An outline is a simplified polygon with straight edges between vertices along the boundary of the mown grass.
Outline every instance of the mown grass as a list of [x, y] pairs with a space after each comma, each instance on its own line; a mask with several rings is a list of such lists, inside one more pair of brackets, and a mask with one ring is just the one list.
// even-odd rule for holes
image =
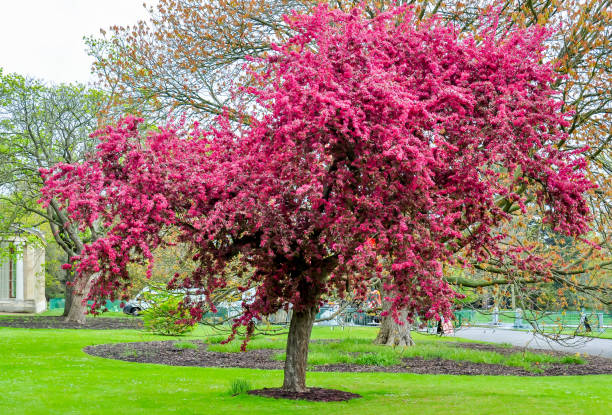
[[[380, 373], [307, 373], [307, 383], [311, 386], [341, 389], [361, 394], [363, 398], [341, 403], [318, 403], [269, 399], [245, 394], [231, 396], [227, 391], [233, 379], [244, 379], [254, 388], [276, 387], [282, 384], [282, 371], [186, 367], [133, 363], [90, 356], [81, 351], [84, 347], [95, 344], [138, 341], [165, 340], [169, 338], [131, 330], [65, 330], [0, 328], [0, 409], [1, 415], [76, 414], [95, 415], [113, 413], [144, 414], [201, 414], [205, 413], [242, 414], [342, 415], [347, 414], [430, 414], [451, 413], [455, 415], [480, 414], [607, 414], [612, 406], [612, 376], [529, 377], [497, 376], [452, 376]], [[314, 339], [372, 340], [376, 333], [375, 328], [354, 328], [343, 331], [317, 327], [312, 334]], [[203, 339], [211, 333], [201, 329], [179, 340]]]
[[612, 329], [607, 329], [607, 330], [603, 332], [599, 332], [583, 333], [579, 335], [581, 335], [587, 337], [599, 338], [606, 339], [612, 339]]
[[556, 330], [547, 330], [553, 333], [564, 335], [573, 336], [578, 336], [595, 338], [608, 339], [612, 339], [612, 329], [609, 328], [602, 332], [601, 332], [596, 329], [590, 332], [582, 331], [576, 332], [576, 329], [565, 329], [560, 331]]

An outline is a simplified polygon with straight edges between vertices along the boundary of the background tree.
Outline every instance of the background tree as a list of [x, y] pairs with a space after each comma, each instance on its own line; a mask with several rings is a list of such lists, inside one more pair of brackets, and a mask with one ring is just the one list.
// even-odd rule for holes
[[[85, 160], [84, 156], [92, 151], [97, 141], [88, 135], [97, 127], [97, 116], [102, 107], [103, 94], [80, 85], [45, 86], [42, 82], [13, 74], [4, 75], [0, 71], [0, 201], [3, 210], [10, 214], [3, 217], [2, 226], [7, 231], [12, 224], [26, 224], [30, 226], [48, 226], [55, 242], [63, 253], [62, 263], [69, 262], [72, 257], [80, 254], [84, 244], [95, 240], [99, 231], [94, 223], [87, 229], [78, 231], [56, 200], [51, 200], [44, 209], [36, 202], [42, 197], [40, 192], [43, 182], [39, 169], [49, 168], [59, 163], [77, 163]], [[66, 304], [64, 315], [71, 320], [84, 321], [84, 307], [81, 303], [82, 297], [72, 295], [72, 290], [70, 284], [66, 288]], [[70, 272], [63, 271], [67, 273], [61, 280], [71, 282], [75, 276]], [[54, 251], [54, 247], [47, 248]]]
[[[164, 231], [170, 227], [196, 252], [197, 269], [180, 283], [184, 288], [199, 287], [207, 296], [227, 284], [227, 264], [236, 257], [254, 270], [242, 291], [257, 289], [253, 301], [243, 301], [244, 311], [233, 326], [245, 325], [251, 333], [256, 319], [290, 306], [293, 311], [287, 344], [284, 390], [305, 391], [306, 360], [311, 329], [322, 295], [332, 292], [342, 297], [348, 288], [366, 293], [373, 272], [382, 280], [391, 300], [390, 311], [398, 321], [404, 311], [409, 322], [415, 315], [451, 317], [454, 292], [443, 277], [442, 266], [449, 261], [514, 261], [516, 269], [544, 279], [551, 277], [547, 264], [524, 248], [507, 248], [502, 224], [511, 219], [507, 206], [537, 206], [544, 220], [557, 231], [576, 237], [588, 231], [589, 210], [583, 194], [593, 185], [584, 176], [585, 162], [578, 152], [561, 152], [555, 145], [568, 137], [561, 129], [569, 125], [550, 86], [556, 78], [550, 66], [541, 64], [545, 31], [537, 28], [496, 34], [496, 25], [483, 20], [483, 27], [475, 36], [463, 35], [445, 22], [434, 19], [419, 22], [406, 7], [365, 19], [360, 8], [344, 13], [321, 6], [311, 15], [293, 15], [285, 20], [296, 34], [262, 61], [266, 71], [252, 74], [258, 86], [248, 90], [257, 100], [258, 110], [250, 116], [250, 125], [240, 128], [230, 123], [231, 114], [225, 114], [209, 132], [196, 127], [188, 133], [168, 127], [140, 135], [137, 119], [130, 117], [97, 133], [101, 141], [96, 154], [82, 164], [61, 164], [45, 172], [45, 199], [58, 198], [83, 231], [98, 220], [109, 226], [107, 235], [85, 246], [76, 268], [82, 276], [97, 275], [88, 294], [96, 306], [129, 286], [128, 263], [153, 261], [152, 249], [163, 244]], [[190, 313], [198, 321], [203, 314], [198, 304], [191, 304]]]

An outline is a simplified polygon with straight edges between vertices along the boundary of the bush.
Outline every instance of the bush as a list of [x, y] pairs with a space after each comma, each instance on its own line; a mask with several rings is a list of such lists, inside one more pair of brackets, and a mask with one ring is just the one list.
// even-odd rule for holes
[[163, 301], [154, 302], [151, 307], [144, 311], [143, 316], [143, 321], [145, 330], [158, 334], [165, 335], [182, 335], [190, 332], [194, 330], [194, 326], [187, 321], [190, 317], [189, 313], [184, 310], [178, 310], [179, 299], [173, 298], [169, 298]]

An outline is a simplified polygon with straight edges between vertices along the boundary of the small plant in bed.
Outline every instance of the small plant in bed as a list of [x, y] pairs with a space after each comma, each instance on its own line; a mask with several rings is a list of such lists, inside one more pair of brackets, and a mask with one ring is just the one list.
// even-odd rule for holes
[[130, 349], [126, 349], [121, 353], [122, 357], [127, 358], [137, 358], [141, 356], [141, 354], [138, 350]]
[[174, 343], [174, 345], [173, 345], [175, 349], [180, 350], [197, 349], [198, 345], [192, 342], [188, 341], [179, 341]]
[[220, 344], [225, 340], [226, 340], [228, 336], [226, 335], [213, 335], [215, 336], [210, 336], [206, 337], [205, 342], [209, 344]]
[[586, 360], [577, 353], [576, 355], [570, 356], [565, 356], [561, 358], [561, 363], [568, 364], [586, 364]]
[[245, 394], [250, 390], [252, 389], [250, 382], [246, 380], [242, 379], [233, 379], [230, 384], [229, 389], [228, 391], [230, 395], [235, 396]]

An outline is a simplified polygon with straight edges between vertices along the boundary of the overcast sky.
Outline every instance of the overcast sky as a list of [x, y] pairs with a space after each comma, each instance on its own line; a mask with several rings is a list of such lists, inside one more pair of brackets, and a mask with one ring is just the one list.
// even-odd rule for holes
[[[0, 0], [0, 66], [5, 73], [12, 72], [31, 76], [55, 83], [77, 81], [86, 83], [95, 79], [90, 73], [91, 58], [86, 54], [83, 35], [99, 35], [99, 28], [107, 28], [112, 25], [131, 25], [148, 15], [142, 5], [144, 0]], [[156, 1], [146, 0], [147, 5], [156, 3]]]

